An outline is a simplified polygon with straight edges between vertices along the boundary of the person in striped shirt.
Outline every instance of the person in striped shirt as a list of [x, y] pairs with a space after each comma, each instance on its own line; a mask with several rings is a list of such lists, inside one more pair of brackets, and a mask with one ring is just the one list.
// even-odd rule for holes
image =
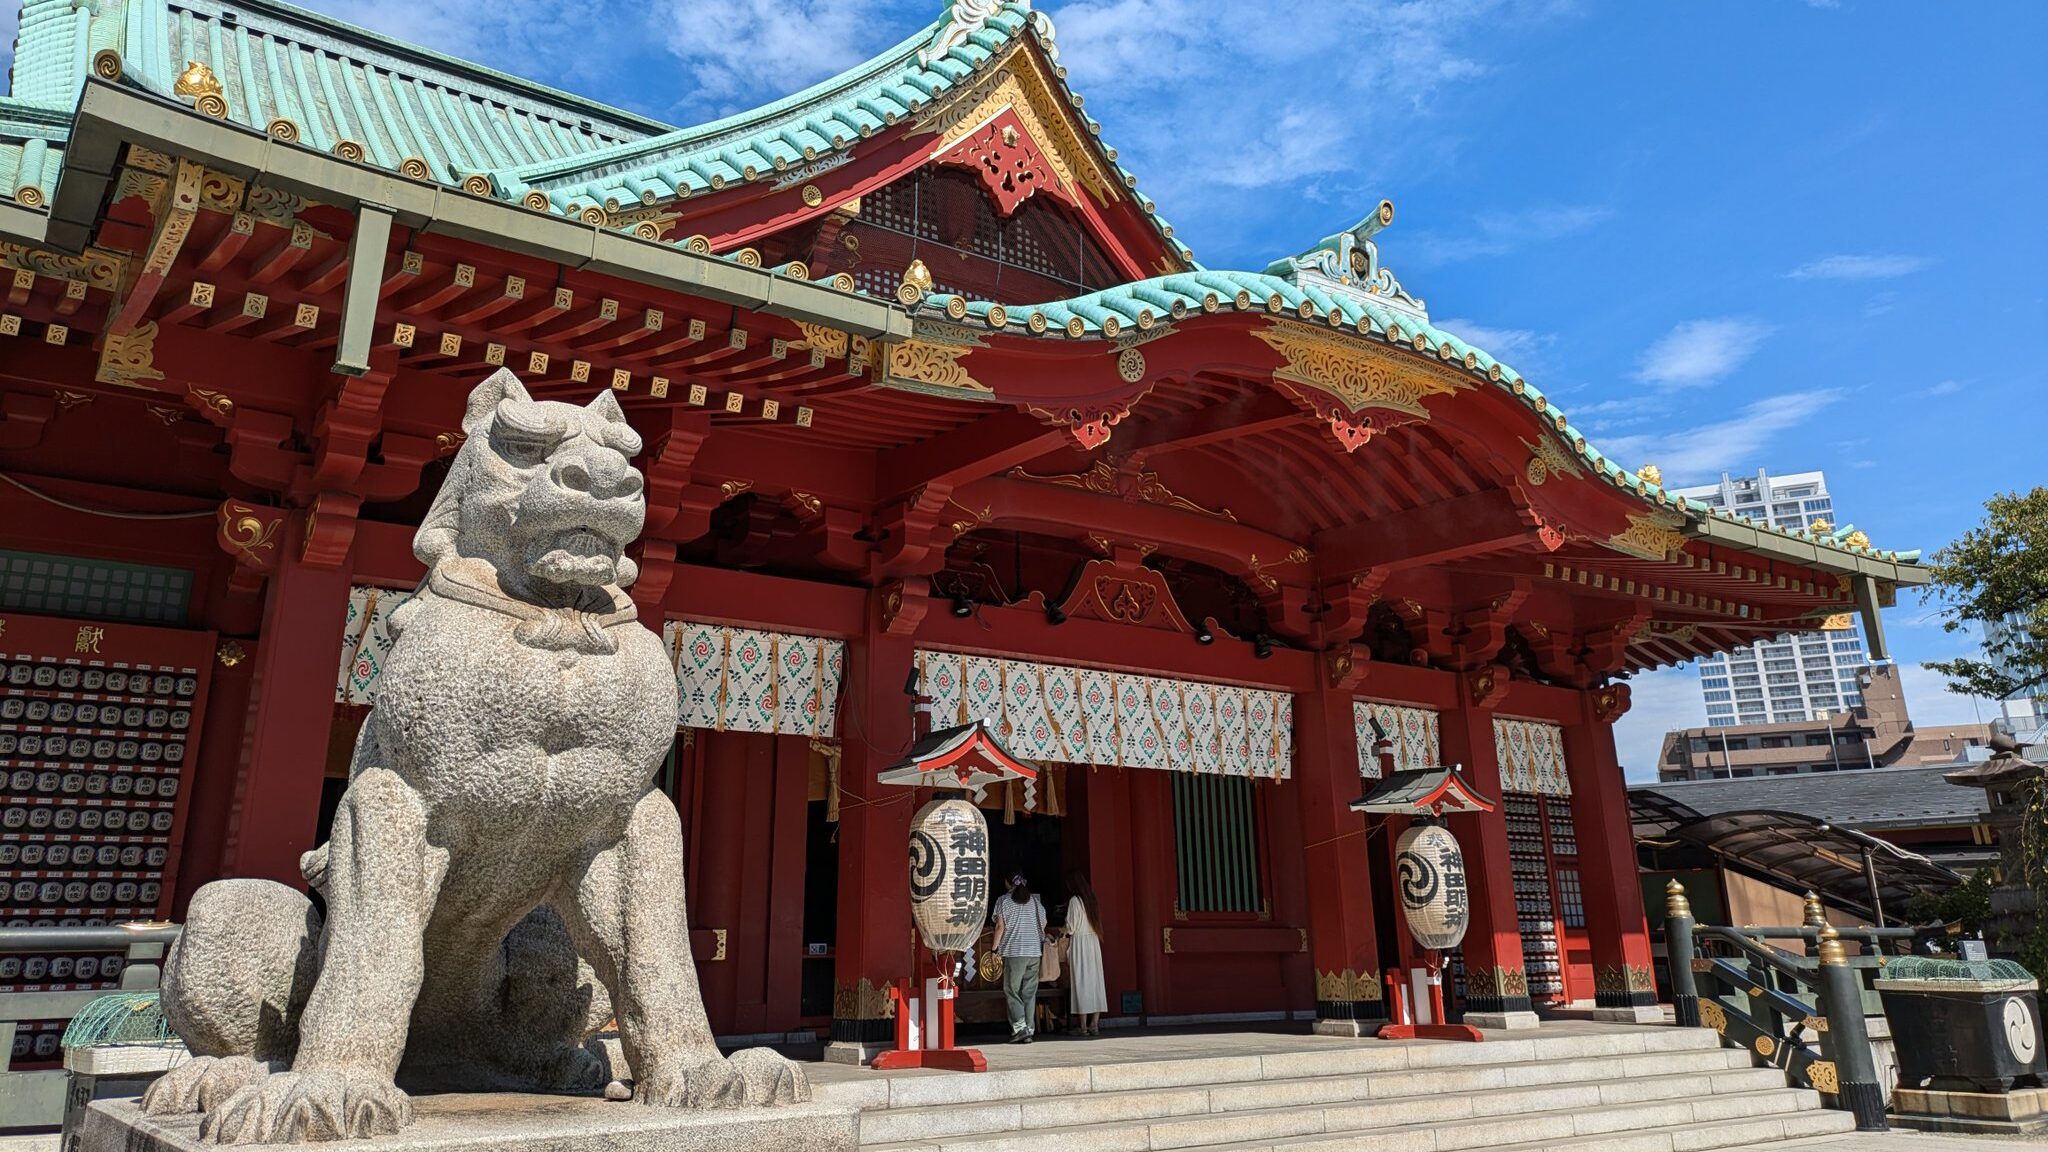
[[1034, 1017], [1047, 920], [1046, 912], [1038, 896], [1030, 892], [1026, 876], [1019, 872], [1011, 877], [1007, 897], [996, 899], [993, 914], [996, 926], [995, 948], [1003, 961], [1003, 981], [1008, 1018], [1012, 1032], [1010, 1043], [1032, 1043], [1034, 1031]]

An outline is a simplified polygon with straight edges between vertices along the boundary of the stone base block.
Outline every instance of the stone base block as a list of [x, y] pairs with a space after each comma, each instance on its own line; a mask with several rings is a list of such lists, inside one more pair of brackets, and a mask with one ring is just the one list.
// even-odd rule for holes
[[[858, 1144], [857, 1110], [816, 1103], [773, 1109], [682, 1111], [593, 1098], [508, 1094], [453, 1094], [414, 1097], [415, 1123], [401, 1134], [345, 1142], [348, 1152], [594, 1152], [851, 1152]], [[135, 1099], [93, 1102], [86, 1115], [80, 1152], [218, 1152], [219, 1146], [199, 1142], [199, 1116], [144, 1117]]]
[[2017, 1089], [2009, 1093], [1987, 1093], [1900, 1088], [1894, 1092], [1892, 1103], [1896, 1124], [1921, 1130], [1972, 1133], [2030, 1134], [2048, 1131], [2048, 1089]]
[[1664, 1018], [1664, 1010], [1659, 1006], [1633, 1006], [1631, 1007], [1603, 1007], [1593, 1009], [1591, 1017], [1594, 1021], [1601, 1022], [1662, 1025]]
[[1540, 1026], [1540, 1018], [1532, 1011], [1514, 1011], [1497, 1013], [1477, 1012], [1466, 1012], [1462, 1018], [1462, 1023], [1485, 1030], [1534, 1030]]
[[1312, 1026], [1312, 1033], [1316, 1035], [1350, 1038], [1368, 1037], [1376, 1035], [1385, 1022], [1336, 1019], [1318, 1019]]
[[826, 1062], [863, 1067], [869, 1065], [878, 1054], [894, 1049], [894, 1043], [842, 1041], [835, 1040], [827, 1044], [822, 1056]]

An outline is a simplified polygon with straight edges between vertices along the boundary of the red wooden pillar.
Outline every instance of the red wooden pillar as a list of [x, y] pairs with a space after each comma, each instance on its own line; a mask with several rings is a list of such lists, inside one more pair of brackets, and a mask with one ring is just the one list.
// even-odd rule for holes
[[299, 860], [314, 844], [334, 709], [338, 662], [352, 571], [347, 559], [335, 566], [312, 566], [303, 559], [308, 517], [294, 514], [275, 569], [268, 578], [261, 633], [252, 671], [249, 721], [243, 735], [241, 764], [219, 872], [221, 877], [260, 877], [303, 888]]
[[237, 787], [237, 777], [242, 748], [243, 726], [248, 718], [253, 664], [247, 650], [256, 646], [253, 641], [222, 640], [222, 648], [233, 642], [235, 665], [216, 662], [208, 687], [203, 734], [197, 757], [186, 778], [190, 797], [183, 838], [177, 857], [177, 888], [170, 914], [173, 919], [183, 921], [191, 896], [201, 885], [218, 878]]
[[1599, 1018], [1646, 1022], [1661, 1021], [1624, 776], [1616, 754], [1612, 724], [1629, 706], [1629, 689], [1621, 684], [1582, 692], [1582, 716], [1564, 727], [1565, 752], [1586, 917], [1594, 964], [1596, 1014]]
[[[1462, 946], [1466, 985], [1466, 1023], [1485, 1028], [1534, 1028], [1537, 1024], [1528, 990], [1503, 810], [1449, 815], [1448, 824], [1463, 850], [1470, 894], [1471, 921]], [[1493, 725], [1494, 709], [1506, 686], [1506, 670], [1487, 668], [1461, 675], [1458, 706], [1440, 716], [1444, 760], [1462, 766], [1469, 784], [1482, 795], [1498, 801], [1502, 794]]]
[[1168, 968], [1174, 912], [1178, 905], [1178, 865], [1174, 840], [1175, 826], [1170, 777], [1163, 770], [1123, 769], [1129, 789], [1130, 839], [1133, 885], [1134, 930], [1138, 978], [1146, 1016], [1169, 1014], [1174, 1010]]
[[1372, 898], [1369, 853], [1364, 833], [1364, 818], [1348, 806], [1363, 792], [1351, 694], [1343, 688], [1323, 686], [1296, 696], [1296, 751], [1298, 796], [1306, 861], [1308, 922], [1315, 983], [1316, 1033], [1354, 1036], [1372, 1033], [1386, 1018]]
[[[902, 609], [923, 610], [925, 597], [907, 598], [900, 588], [873, 592], [868, 631], [849, 645], [847, 672], [838, 726], [843, 748], [840, 779], [839, 888], [835, 951], [835, 995], [827, 1060], [864, 1064], [893, 1045], [895, 1033], [889, 987], [913, 975], [913, 926], [910, 914], [908, 841], [914, 794], [910, 788], [878, 785], [876, 774], [902, 758], [912, 745], [911, 700], [903, 691], [914, 665], [913, 619]], [[885, 610], [893, 603], [899, 611], [891, 617]]]

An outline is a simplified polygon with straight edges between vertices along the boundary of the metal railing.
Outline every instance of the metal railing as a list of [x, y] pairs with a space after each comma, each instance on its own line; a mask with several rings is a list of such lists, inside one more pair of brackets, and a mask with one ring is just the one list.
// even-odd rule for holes
[[[1881, 970], [1885, 941], [1911, 942], [1912, 929], [1856, 928], [1849, 932], [1870, 950], [1862, 956], [1849, 956], [1840, 931], [1827, 924], [1817, 897], [1807, 896], [1806, 923], [1795, 927], [1725, 927], [1696, 925], [1683, 887], [1674, 879], [1667, 887], [1666, 928], [1669, 974], [1678, 1024], [1713, 1027], [1725, 1045], [1745, 1049], [1759, 1061], [1785, 1071], [1791, 1084], [1816, 1089], [1829, 1106], [1853, 1112], [1859, 1131], [1886, 1131], [1884, 1096], [1866, 1026], [1866, 979]], [[1797, 956], [1764, 943], [1775, 938], [1805, 940], [1808, 954]]]

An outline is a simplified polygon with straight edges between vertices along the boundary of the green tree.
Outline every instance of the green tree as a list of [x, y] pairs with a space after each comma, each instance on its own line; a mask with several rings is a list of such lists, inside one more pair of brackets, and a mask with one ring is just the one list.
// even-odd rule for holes
[[1957, 633], [1972, 624], [1988, 627], [1983, 657], [1928, 662], [1927, 666], [1948, 677], [1952, 690], [1979, 697], [1999, 698], [2038, 689], [2048, 681], [2048, 488], [2038, 487], [2024, 494], [2001, 494], [1987, 501], [1985, 521], [1933, 555], [1933, 593], [1943, 603], [1944, 629]]

